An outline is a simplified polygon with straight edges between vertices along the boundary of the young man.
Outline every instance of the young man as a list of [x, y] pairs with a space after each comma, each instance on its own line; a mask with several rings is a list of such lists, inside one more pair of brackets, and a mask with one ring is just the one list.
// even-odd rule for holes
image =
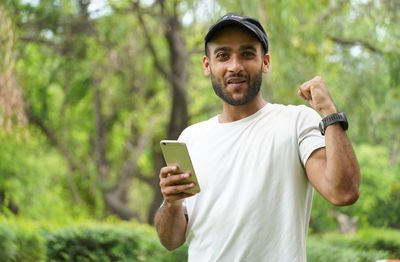
[[267, 36], [261, 24], [255, 19], [229, 12], [212, 26], [205, 37], [206, 55], [203, 59], [204, 74], [211, 77], [212, 86], [222, 102], [222, 113], [208, 120], [189, 127], [183, 131], [179, 139], [187, 143], [202, 192], [194, 195], [183, 192], [195, 186], [191, 183], [178, 186], [177, 182], [188, 179], [189, 173], [172, 175], [177, 166], [163, 167], [160, 171], [160, 187], [165, 201], [156, 214], [155, 222], [161, 242], [170, 251], [187, 241], [189, 245], [189, 261], [306, 261], [306, 238], [314, 188], [334, 205], [346, 205], [354, 203], [358, 199], [359, 169], [354, 152], [346, 135], [347, 121], [343, 113], [339, 113], [321, 77], [316, 77], [300, 86], [297, 93], [322, 115], [323, 119], [311, 108], [304, 106], [287, 106], [269, 103], [263, 99], [260, 89], [263, 73], [268, 73], [270, 61]]

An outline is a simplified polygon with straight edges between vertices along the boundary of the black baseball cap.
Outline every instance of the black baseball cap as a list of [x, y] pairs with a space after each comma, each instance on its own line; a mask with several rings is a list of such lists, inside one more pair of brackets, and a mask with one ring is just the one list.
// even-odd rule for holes
[[237, 13], [228, 13], [220, 18], [216, 23], [209, 28], [209, 30], [204, 39], [205, 41], [205, 48], [207, 48], [207, 44], [214, 36], [218, 31], [227, 26], [235, 25], [239, 25], [244, 27], [254, 33], [257, 37], [261, 43], [265, 53], [268, 53], [268, 38], [266, 33], [260, 22], [257, 19], [246, 16], [243, 16]]

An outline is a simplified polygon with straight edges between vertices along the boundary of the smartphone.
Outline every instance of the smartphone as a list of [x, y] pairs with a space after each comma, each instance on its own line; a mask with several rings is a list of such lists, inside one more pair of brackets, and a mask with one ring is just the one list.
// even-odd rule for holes
[[183, 181], [179, 184], [184, 184], [194, 182], [196, 186], [183, 192], [190, 193], [199, 193], [200, 189], [199, 185], [192, 163], [186, 144], [182, 142], [174, 140], [161, 140], [160, 144], [165, 161], [168, 165], [173, 164], [177, 164], [179, 168], [175, 173], [177, 174], [185, 172], [190, 172], [191, 176], [186, 180]]

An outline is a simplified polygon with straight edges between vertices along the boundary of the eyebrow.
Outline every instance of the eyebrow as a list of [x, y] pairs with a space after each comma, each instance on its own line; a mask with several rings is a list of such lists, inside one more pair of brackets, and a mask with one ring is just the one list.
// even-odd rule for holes
[[[242, 45], [244, 46], [240, 46], [239, 50], [241, 51], [246, 50], [252, 50], [256, 52], [257, 50], [255, 46], [253, 45]], [[220, 51], [232, 51], [232, 48], [225, 46], [220, 46], [222, 47], [217, 47], [214, 51], [213, 53], [215, 54], [219, 52]]]
[[252, 50], [256, 52], [257, 50], [255, 46], [253, 45], [244, 45], [240, 47], [240, 49], [241, 51], [246, 50]]
[[220, 46], [222, 47], [217, 47], [214, 51], [213, 53], [215, 54], [219, 52], [220, 51], [232, 51], [232, 48], [224, 46]]

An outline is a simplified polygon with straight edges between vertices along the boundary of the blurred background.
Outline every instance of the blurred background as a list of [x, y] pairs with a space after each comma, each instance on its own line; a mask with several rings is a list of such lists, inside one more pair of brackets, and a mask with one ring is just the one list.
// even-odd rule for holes
[[220, 102], [212, 90], [209, 79], [204, 77], [201, 64], [204, 51], [203, 37], [209, 26], [225, 13], [233, 11], [258, 18], [265, 27], [270, 41], [271, 71], [263, 80], [263, 96], [272, 103], [304, 104], [297, 94], [297, 86], [317, 75], [323, 77], [340, 111], [346, 112], [349, 120], [349, 135], [361, 167], [360, 199], [354, 205], [340, 208], [331, 205], [315, 191], [308, 241], [308, 261], [372, 261], [385, 258], [400, 258], [400, 2], [396, 0], [286, 0], [229, 0], [225, 1], [191, 0], [0, 0], [0, 261], [186, 261], [186, 246], [171, 254], [160, 246], [152, 224], [154, 213], [163, 200], [158, 188], [158, 171], [164, 164], [159, 145], [161, 139], [175, 139], [186, 126], [211, 117], [221, 112]]

